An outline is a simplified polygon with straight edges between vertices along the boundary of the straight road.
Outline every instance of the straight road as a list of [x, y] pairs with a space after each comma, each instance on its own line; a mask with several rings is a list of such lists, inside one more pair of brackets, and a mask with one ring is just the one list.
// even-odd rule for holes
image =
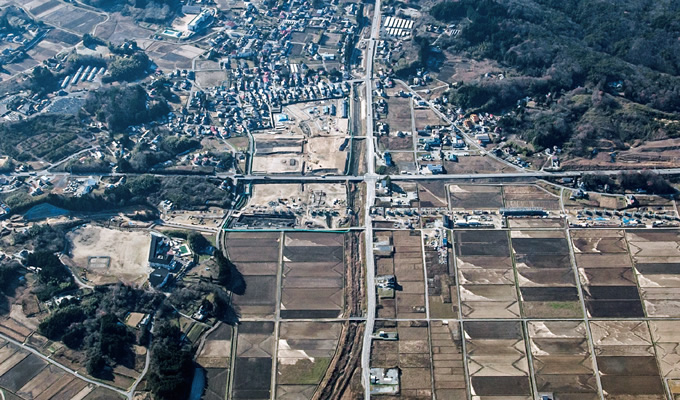
[[[371, 176], [375, 176], [375, 161], [371, 159], [369, 171], [365, 176], [339, 175], [324, 175], [316, 176], [294, 175], [247, 175], [232, 173], [206, 174], [174, 174], [142, 173], [95, 173], [83, 174], [64, 172], [54, 172], [40, 171], [32, 173], [25, 172], [19, 173], [0, 173], [0, 177], [61, 176], [68, 176], [75, 179], [94, 177], [116, 177], [149, 175], [157, 177], [184, 176], [190, 177], [205, 178], [233, 179], [247, 181], [254, 181], [259, 183], [276, 182], [357, 182], [365, 181]], [[480, 179], [513, 178], [548, 178], [579, 177], [583, 175], [594, 174], [614, 176], [624, 172], [651, 172], [661, 175], [680, 175], [680, 168], [666, 168], [663, 169], [600, 170], [566, 171], [553, 172], [525, 170], [521, 172], [499, 173], [486, 173], [423, 175], [389, 175], [392, 180]], [[374, 140], [367, 140], [367, 161], [370, 153], [375, 157], [375, 145]], [[373, 115], [372, 111], [369, 115]]]
[[381, 0], [376, 0], [374, 10], [370, 35], [367, 48], [365, 84], [366, 108], [366, 154], [367, 172], [364, 178], [366, 190], [364, 217], [364, 226], [365, 230], [364, 237], [365, 250], [367, 311], [366, 316], [366, 323], [363, 341], [361, 362], [362, 370], [362, 380], [365, 391], [365, 399], [370, 400], [370, 357], [372, 340], [371, 336], [374, 329], [376, 305], [375, 272], [373, 249], [373, 229], [372, 225], [371, 208], [375, 201], [375, 188], [378, 177], [375, 173], [375, 144], [373, 132], [373, 88], [372, 84], [373, 66], [373, 59], [381, 21]]

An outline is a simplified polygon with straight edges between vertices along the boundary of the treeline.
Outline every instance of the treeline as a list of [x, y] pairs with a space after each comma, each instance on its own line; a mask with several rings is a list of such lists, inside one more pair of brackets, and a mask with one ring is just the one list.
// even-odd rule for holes
[[70, 300], [64, 299], [56, 310], [39, 325], [39, 332], [52, 340], [60, 340], [71, 349], [87, 352], [86, 368], [89, 374], [102, 379], [112, 379], [112, 368], [119, 364], [134, 369], [135, 355], [131, 347], [135, 344], [143, 345], [144, 331], [135, 331], [123, 323], [127, 312], [152, 313], [163, 302], [164, 295], [142, 290], [120, 284], [113, 287], [96, 287], [93, 293]]
[[132, 55], [128, 56], [117, 56], [109, 63], [109, 67], [108, 75], [104, 76], [102, 80], [104, 83], [117, 82], [128, 82], [140, 79], [147, 75], [147, 72], [150, 65], [150, 59], [144, 52], [140, 51]]
[[[193, 349], [177, 327], [171, 320], [175, 315], [175, 309], [184, 307], [188, 304], [199, 305], [209, 317], [231, 324], [238, 322], [238, 317], [232, 307], [226, 290], [231, 290], [235, 286], [245, 288], [242, 277], [231, 263], [218, 262], [220, 273], [219, 282], [202, 282], [186, 286], [180, 282], [162, 306], [157, 319], [157, 325], [153, 332], [153, 345], [151, 349], [151, 361], [147, 387], [153, 394], [156, 399], [169, 400], [187, 399], [195, 369], [192, 360]], [[208, 245], [205, 241], [193, 235], [190, 241], [194, 247]], [[220, 257], [221, 253], [217, 253], [215, 257]], [[226, 276], [224, 271], [229, 271]]]
[[165, 115], [171, 110], [165, 101], [153, 101], [149, 99], [146, 90], [139, 85], [133, 85], [129, 86], [118, 86], [98, 91], [90, 92], [83, 109], [90, 114], [95, 116], [98, 120], [106, 123], [111, 131], [121, 131], [132, 125], [136, 125], [153, 121]]
[[187, 398], [191, 387], [194, 371], [191, 346], [182, 340], [183, 336], [178, 327], [167, 322], [162, 322], [156, 327], [153, 344], [151, 348], [151, 360], [147, 386], [156, 399], [169, 400], [182, 400]]
[[93, 193], [77, 197], [50, 193], [42, 198], [36, 198], [24, 193], [15, 193], [5, 197], [4, 202], [11, 207], [13, 213], [23, 213], [35, 205], [46, 203], [71, 211], [88, 212], [95, 212], [135, 205], [149, 206], [156, 209], [162, 200], [171, 200], [178, 208], [191, 210], [204, 209], [211, 206], [223, 208], [230, 208], [233, 198], [232, 192], [220, 189], [221, 180], [210, 178], [200, 178], [192, 176], [177, 176], [159, 177], [148, 175], [142, 175], [129, 178], [126, 183], [107, 188], [103, 194]]
[[7, 295], [11, 295], [11, 292], [14, 287], [16, 282], [19, 275], [17, 265], [13, 263], [2, 263], [0, 266], [0, 293]]
[[[680, 42], [676, 39], [680, 34], [680, 9], [677, 3], [661, 2], [645, 4], [638, 0], [618, 2], [602, 2], [594, 0], [471, 0], [447, 1], [433, 5], [429, 13], [440, 22], [456, 23], [461, 32], [458, 37], [441, 39], [437, 44], [446, 50], [478, 58], [490, 58], [511, 69], [503, 81], [490, 78], [464, 84], [453, 90], [451, 101], [467, 109], [500, 112], [516, 108], [520, 100], [526, 96], [544, 100], [548, 94], [547, 108], [536, 115], [520, 115], [514, 131], [540, 148], [567, 143], [572, 150], [590, 146], [603, 133], [596, 127], [592, 134], [583, 134], [590, 129], [587, 125], [606, 125], [604, 119], [599, 120], [590, 114], [606, 111], [612, 125], [632, 125], [631, 120], [641, 124], [638, 133], [618, 135], [620, 140], [643, 139], [647, 137], [663, 138], [675, 135], [674, 130], [655, 124], [653, 114], [663, 112], [672, 121], [680, 120]], [[570, 103], [561, 100], [563, 96], [573, 94], [584, 89], [602, 95], [583, 109], [583, 103]], [[526, 129], [537, 122], [541, 129]], [[640, 107], [630, 106], [628, 102], [637, 103]], [[522, 76], [514, 76], [517, 70]], [[557, 120], [557, 126], [549, 125]]]
[[23, 10], [13, 5], [11, 5], [0, 9], [0, 30], [4, 33], [14, 33], [25, 32], [26, 25], [36, 22], [29, 17], [28, 17]]
[[677, 191], [670, 182], [667, 181], [663, 176], [650, 171], [643, 171], [641, 172], [622, 172], [615, 176], [596, 174], [589, 174], [582, 176], [581, 181], [588, 190], [602, 190], [606, 185], [610, 192], [639, 192], [662, 195], [669, 195], [677, 193]]
[[636, 140], [660, 139], [680, 136], [680, 115], [661, 111], [617, 97], [600, 90], [575, 89], [562, 95], [557, 101], [543, 99], [539, 109], [520, 108], [504, 117], [500, 124], [506, 132], [517, 132], [540, 149], [555, 146], [566, 146], [572, 155], [588, 157], [603, 139], [608, 141], [617, 150], [629, 149], [629, 144]]
[[7, 240], [7, 248], [14, 248], [33, 249], [53, 253], [63, 251], [67, 243], [65, 238], [66, 232], [75, 226], [81, 223], [79, 221], [74, 223], [52, 224], [35, 224], [26, 230], [14, 232], [2, 240]]
[[54, 253], [42, 250], [38, 250], [28, 255], [24, 263], [28, 266], [37, 268], [38, 285], [33, 291], [37, 298], [41, 301], [47, 301], [56, 295], [76, 288], [72, 275], [68, 269]]
[[19, 270], [19, 266], [17, 262], [4, 260], [6, 261], [0, 263], [0, 314], [7, 312], [10, 310], [8, 298], [14, 295], [15, 288], [20, 285], [19, 278], [20, 277]]

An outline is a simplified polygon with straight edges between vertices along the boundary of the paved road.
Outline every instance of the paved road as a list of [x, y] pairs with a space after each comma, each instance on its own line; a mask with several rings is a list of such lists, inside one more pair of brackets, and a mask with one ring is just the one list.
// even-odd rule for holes
[[370, 211], [375, 199], [375, 186], [378, 177], [375, 173], [375, 143], [373, 133], [373, 89], [372, 85], [373, 65], [373, 58], [381, 20], [381, 0], [376, 0], [372, 23], [370, 36], [367, 48], [365, 84], [366, 101], [364, 105], [366, 109], [366, 132], [367, 140], [366, 153], [367, 173], [364, 177], [366, 192], [364, 216], [364, 236], [365, 250], [367, 305], [366, 323], [363, 341], [361, 362], [362, 368], [362, 380], [365, 391], [365, 399], [370, 400], [370, 365], [371, 335], [374, 329], [376, 305], [375, 271], [373, 251], [373, 234], [372, 219]]
[[[375, 163], [372, 158], [372, 169], [364, 176], [330, 175], [311, 176], [297, 175], [247, 175], [231, 173], [207, 174], [180, 174], [136, 173], [94, 173], [84, 174], [64, 172], [54, 172], [42, 171], [31, 173], [26, 172], [18, 173], [0, 173], [0, 177], [60, 176], [69, 176], [73, 178], [134, 176], [149, 175], [159, 177], [180, 176], [225, 179], [229, 178], [247, 181], [256, 181], [260, 183], [273, 182], [361, 182], [374, 173]], [[662, 175], [680, 175], [680, 168], [667, 168], [664, 169], [603, 170], [565, 171], [554, 172], [525, 170], [520, 172], [500, 173], [485, 173], [422, 175], [390, 175], [391, 180], [475, 179], [516, 178], [546, 178], [577, 177], [589, 174], [596, 174], [614, 176], [622, 172], [652, 172]], [[367, 140], [367, 158], [371, 150], [375, 155], [375, 144], [373, 140]], [[373, 115], [372, 109], [368, 115]]]

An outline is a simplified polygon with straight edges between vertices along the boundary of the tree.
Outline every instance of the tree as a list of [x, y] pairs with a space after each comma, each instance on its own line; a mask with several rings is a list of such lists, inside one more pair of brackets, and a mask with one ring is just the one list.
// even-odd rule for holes
[[232, 270], [234, 267], [230, 260], [227, 259], [222, 253], [218, 251], [215, 255], [216, 260], [219, 269], [218, 274], [218, 283], [223, 286], [228, 287], [232, 284]]
[[104, 370], [107, 366], [106, 361], [101, 350], [98, 345], [90, 349], [87, 354], [86, 368], [88, 373], [89, 374], [95, 377], [102, 377], [104, 374]]
[[146, 54], [142, 52], [138, 52], [128, 57], [116, 57], [109, 65], [109, 69], [110, 75], [103, 78], [106, 83], [122, 81], [123, 82], [131, 82], [144, 77], [150, 64], [150, 60]]
[[90, 93], [84, 106], [85, 111], [93, 115], [99, 120], [106, 123], [112, 131], [122, 131], [131, 126], [149, 122], [166, 115], [170, 109], [167, 103], [164, 99], [153, 101], [149, 100], [146, 90], [139, 85], [133, 85], [129, 86], [118, 86]]
[[425, 37], [416, 37], [415, 40], [419, 45], [418, 60], [422, 68], [427, 68], [430, 55], [430, 50], [431, 44], [429, 38]]
[[86, 318], [84, 311], [78, 306], [74, 305], [70, 305], [54, 312], [50, 317], [39, 324], [39, 329], [40, 333], [49, 339], [54, 340], [60, 340], [64, 334], [68, 331], [70, 326], [75, 323], [83, 322]]
[[30, 81], [30, 88], [32, 92], [42, 95], [49, 93], [57, 89], [59, 84], [58, 80], [55, 76], [50, 70], [45, 67], [38, 66], [33, 69]]
[[586, 188], [586, 190], [596, 190], [598, 187], [608, 185], [611, 187], [615, 184], [613, 180], [608, 175], [596, 174], [585, 174], [581, 179], [581, 181]]
[[467, 6], [465, 2], [461, 1], [444, 1], [436, 4], [430, 10], [430, 14], [436, 19], [443, 22], [451, 22], [455, 20], [460, 19], [466, 16], [467, 12]]
[[643, 172], [621, 172], [618, 177], [621, 187], [625, 190], [643, 190], [649, 193], [660, 194], [671, 194], [677, 192], [661, 175], [648, 171]]
[[154, 333], [154, 341], [151, 351], [151, 360], [148, 381], [148, 387], [156, 399], [167, 400], [182, 400], [187, 398], [194, 372], [191, 350], [183, 344], [181, 339], [182, 335], [180, 329], [166, 322], [161, 322]]
[[104, 41], [88, 33], [85, 33], [82, 38], [83, 44], [85, 47], [92, 48], [96, 47], [98, 45], [104, 45], [105, 43]]
[[0, 267], [0, 292], [7, 294], [10, 294], [18, 277], [18, 269], [16, 264], [2, 264]]
[[57, 256], [47, 251], [38, 251], [30, 254], [26, 259], [26, 265], [40, 268], [37, 273], [38, 275], [38, 280], [41, 285], [35, 289], [35, 293], [39, 300], [44, 301], [48, 300], [57, 293], [70, 289], [74, 286], [73, 279], [70, 272], [66, 266], [62, 264]]
[[201, 254], [210, 246], [210, 242], [201, 234], [197, 232], [193, 231], [187, 236], [187, 241], [192, 251], [197, 254]]
[[119, 363], [130, 355], [132, 345], [135, 341], [135, 337], [125, 325], [121, 323], [116, 315], [110, 313], [103, 316], [99, 319], [100, 324], [99, 339], [99, 343], [102, 354], [114, 361]]
[[87, 332], [86, 328], [81, 324], [73, 324], [63, 336], [62, 339], [65, 345], [72, 349], [79, 349], [83, 346], [83, 341]]

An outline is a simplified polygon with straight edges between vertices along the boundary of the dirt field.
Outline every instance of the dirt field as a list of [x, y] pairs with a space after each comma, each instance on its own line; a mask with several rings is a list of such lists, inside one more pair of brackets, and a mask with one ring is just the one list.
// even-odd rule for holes
[[495, 173], [512, 172], [516, 170], [487, 156], [473, 155], [468, 156], [462, 156], [458, 157], [458, 162], [444, 161], [443, 165], [446, 172], [451, 174], [464, 173]]
[[236, 309], [240, 314], [242, 318], [254, 317], [261, 318], [270, 318], [274, 315], [278, 289], [276, 285], [279, 268], [279, 249], [281, 234], [277, 232], [263, 233], [239, 233], [233, 232], [225, 235], [225, 240], [228, 257], [235, 265], [245, 281], [245, 292], [234, 297], [233, 301]]
[[106, 41], [108, 41], [118, 45], [122, 44], [125, 40], [147, 38], [154, 32], [136, 25], [130, 16], [124, 16], [119, 13], [109, 13], [109, 20], [97, 26], [96, 32], [96, 36]]
[[448, 204], [445, 184], [443, 185], [436, 183], [432, 184], [432, 183], [423, 182], [418, 184], [418, 195], [420, 207], [427, 208], [447, 208]]
[[560, 210], [559, 197], [554, 195], [535, 185], [504, 185], [503, 188], [504, 201], [505, 207], [512, 208], [540, 208], [557, 214]]
[[253, 157], [252, 170], [255, 174], [302, 174], [302, 158], [298, 155], [290, 155], [280, 155], [276, 156], [272, 155], [262, 156], [257, 156]]
[[396, 332], [399, 337], [399, 341], [391, 341], [373, 340], [371, 354], [372, 366], [386, 368], [399, 367], [401, 374], [401, 396], [411, 399], [419, 399], [432, 398], [432, 384], [430, 352], [427, 325], [423, 320], [422, 324], [418, 322], [413, 323], [402, 321], [395, 327], [391, 324], [387, 326], [376, 325], [376, 329], [388, 332]]
[[292, 391], [296, 392], [299, 399], [311, 399], [316, 387], [322, 379], [331, 359], [335, 352], [342, 325], [338, 323], [308, 322], [285, 322], [281, 324], [278, 348], [277, 381], [277, 398], [286, 398], [285, 393], [289, 396]]
[[429, 108], [423, 109], [415, 109], [414, 114], [416, 125], [416, 130], [420, 130], [424, 129], [428, 126], [433, 127], [443, 125], [447, 125], [434, 111]]
[[[280, 213], [296, 215], [297, 222], [300, 226], [337, 227], [342, 223], [347, 224], [347, 186], [339, 183], [311, 183], [309, 184], [278, 184], [274, 185], [268, 184], [257, 184], [253, 186], [252, 195], [247, 205], [243, 210], [244, 214], [258, 213], [263, 214]], [[330, 226], [327, 225], [330, 218]]]
[[379, 149], [383, 151], [387, 150], [390, 151], [403, 151], [401, 150], [412, 152], [414, 148], [412, 135], [401, 137], [391, 135], [389, 136], [379, 136], [378, 141]]
[[399, 171], [405, 171], [413, 173], [417, 172], [417, 167], [415, 163], [415, 157], [413, 152], [392, 152], [392, 157], [395, 164], [396, 164]]
[[528, 328], [538, 389], [541, 392], [553, 392], [557, 398], [576, 395], [579, 399], [592, 400], [599, 398], [596, 380], [593, 374], [591, 357], [586, 340], [586, 328], [584, 322], [542, 321], [533, 321], [528, 324]]
[[571, 235], [587, 310], [592, 317], [644, 317], [644, 311], [634, 276], [632, 265], [623, 230], [598, 230], [597, 232], [585, 230], [574, 230]]
[[467, 397], [466, 392], [466, 379], [464, 370], [462, 346], [462, 337], [459, 324], [454, 322], [432, 321], [430, 326], [431, 332], [431, 347], [433, 355], [433, 365], [435, 393], [438, 399], [464, 399]]
[[412, 132], [411, 105], [411, 98], [392, 97], [387, 100], [388, 106], [388, 114], [386, 122], [389, 126], [389, 131], [394, 134], [399, 131]]
[[[680, 379], [680, 364], [678, 358], [677, 349], [680, 344], [680, 324], [676, 321], [651, 321], [650, 326], [651, 334], [656, 346], [657, 357], [662, 375], [665, 378]], [[677, 387], [674, 393], [677, 394]]]
[[380, 306], [378, 313], [378, 318], [423, 318], [425, 310], [424, 281], [423, 272], [423, 259], [421, 241], [419, 232], [397, 231], [395, 232], [381, 232], [376, 234], [376, 240], [387, 240], [393, 244], [394, 250], [392, 257], [379, 257], [376, 261], [378, 275], [395, 275], [400, 289], [396, 290], [394, 299], [386, 298], [380, 300]]
[[269, 398], [271, 390], [271, 380], [273, 347], [275, 338], [273, 336], [274, 324], [270, 322], [243, 322], [239, 327], [238, 332], [236, 358], [234, 369], [233, 399], [264, 399]]
[[288, 137], [274, 136], [267, 134], [255, 135], [257, 153], [253, 159], [253, 173], [303, 173], [307, 174], [324, 173], [343, 174], [348, 153], [339, 151], [340, 146], [345, 140], [343, 136], [327, 137], [311, 137], [303, 140], [303, 136]]
[[463, 316], [469, 318], [517, 318], [520, 314], [520, 308], [517, 298], [512, 263], [509, 252], [509, 246], [507, 234], [501, 231], [457, 231], [454, 241], [458, 268]]
[[203, 398], [207, 400], [219, 399], [223, 399], [227, 389], [227, 382], [229, 374], [233, 334], [233, 327], [226, 324], [221, 324], [206, 336], [202, 346], [197, 350], [196, 361], [200, 366], [206, 369], [207, 385]]
[[177, 210], [173, 210], [162, 213], [162, 218], [164, 222], [185, 225], [201, 227], [209, 229], [215, 229], [219, 228], [226, 214], [225, 209], [214, 207], [209, 207], [208, 210], [199, 211]]
[[40, 358], [0, 339], [0, 385], [7, 399], [62, 399], [66, 400], [85, 399], [119, 399], [115, 394], [107, 389], [100, 388], [96, 390], [94, 385], [89, 385], [85, 382], [55, 366], [49, 364]]
[[571, 318], [580, 317], [582, 313], [569, 255], [569, 249], [567, 240], [563, 231], [511, 231], [511, 238], [521, 298], [522, 311], [525, 316], [535, 318]]
[[680, 317], [680, 297], [677, 293], [680, 286], [680, 272], [677, 267], [680, 258], [677, 250], [680, 245], [680, 238], [676, 230], [662, 230], [653, 232], [630, 230], [625, 233], [634, 262], [641, 295], [647, 315], [651, 317]]
[[199, 56], [204, 53], [204, 50], [188, 44], [181, 45], [170, 43], [139, 39], [137, 41], [140, 47], [145, 50], [151, 59], [163, 70], [169, 71], [176, 69], [187, 69], [192, 67], [192, 59]]
[[91, 33], [96, 24], [105, 20], [105, 16], [103, 15], [64, 3], [52, 0], [47, 2], [39, 0], [35, 0], [25, 5], [37, 18], [51, 24], [65, 29], [66, 31], [81, 35], [87, 33]]
[[281, 313], [281, 318], [326, 318], [339, 317], [343, 310], [344, 288], [344, 236], [340, 234], [308, 234], [298, 233], [286, 235], [283, 256], [284, 263], [282, 284]]
[[468, 349], [469, 369], [472, 389], [479, 396], [498, 396], [504, 398], [513, 398], [518, 395], [517, 399], [526, 398], [531, 395], [531, 390], [528, 375], [529, 368], [523, 341], [522, 328], [520, 322], [466, 322], [463, 326]]
[[[151, 238], [149, 232], [139, 232], [135, 231], [127, 232], [90, 225], [84, 225], [66, 234], [70, 244], [69, 257], [64, 259], [68, 264], [85, 270], [89, 280], [96, 284], [102, 284], [120, 281], [130, 284], [140, 285], [146, 281], [151, 270], [147, 262], [150, 242]], [[108, 259], [108, 263], [93, 259], [92, 257]]]
[[613, 398], [623, 398], [627, 396], [634, 398], [656, 399], [661, 400], [665, 398], [664, 389], [660, 377], [660, 373], [654, 355], [651, 335], [646, 323], [639, 321], [600, 321], [591, 323], [591, 329], [603, 389]]
[[227, 73], [223, 70], [218, 71], [200, 71], [196, 72], [196, 82], [199, 87], [206, 88], [223, 85], [227, 79]]
[[306, 168], [305, 173], [313, 174], [318, 173], [343, 174], [345, 170], [345, 165], [348, 153], [339, 151], [339, 148], [344, 141], [343, 137], [328, 138], [326, 137], [314, 137], [308, 139], [304, 153], [309, 155], [308, 161], [305, 165]]
[[461, 210], [496, 209], [503, 208], [502, 191], [500, 186], [482, 186], [460, 185], [449, 185], [451, 208]]

